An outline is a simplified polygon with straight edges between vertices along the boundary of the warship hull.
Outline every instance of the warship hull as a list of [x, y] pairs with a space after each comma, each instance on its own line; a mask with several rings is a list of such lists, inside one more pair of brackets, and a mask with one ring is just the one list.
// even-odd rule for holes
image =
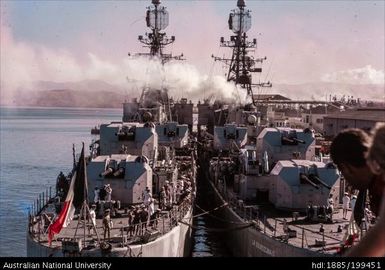
[[[185, 257], [190, 255], [191, 251], [191, 240], [192, 230], [191, 228], [193, 219], [192, 218], [193, 208], [192, 207], [187, 212], [183, 219], [186, 223], [180, 223], [167, 233], [151, 242], [137, 245], [129, 245], [129, 247], [112, 247], [111, 251], [107, 253], [103, 253], [99, 248], [97, 249], [83, 250], [80, 255], [82, 257], [159, 257]], [[27, 257], [64, 257], [62, 249], [49, 247], [47, 243], [41, 243], [34, 238], [29, 234], [27, 234]]]
[[[309, 257], [326, 256], [324, 254], [307, 249], [294, 246], [284, 242], [285, 241], [280, 241], [266, 234], [254, 226], [243, 228], [235, 228], [231, 225], [226, 234], [226, 245], [235, 257]], [[210, 179], [206, 179], [209, 183], [210, 188], [213, 190], [214, 198], [216, 205], [225, 205], [218, 211], [217, 215], [220, 219], [225, 220], [226, 224], [243, 224], [247, 225], [247, 221], [241, 217], [238, 213], [233, 210]]]

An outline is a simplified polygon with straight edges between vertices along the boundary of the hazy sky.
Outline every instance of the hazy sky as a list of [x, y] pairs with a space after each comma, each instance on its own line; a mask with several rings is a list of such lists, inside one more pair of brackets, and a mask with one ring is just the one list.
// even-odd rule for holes
[[[146, 52], [137, 40], [137, 35], [142, 35], [148, 30], [145, 25], [145, 12], [151, 1], [7, 1], [1, 0], [1, 81], [18, 87], [21, 81], [43, 80], [66, 81], [85, 79], [103, 79], [102, 73], [111, 73], [123, 66], [122, 62], [127, 60], [127, 52]], [[252, 29], [248, 32], [249, 38], [258, 38], [258, 49], [255, 56], [267, 56], [262, 77], [277, 83], [296, 83], [328, 81], [384, 84], [384, 37], [385, 5], [383, 1], [246, 1], [247, 8], [252, 11]], [[229, 49], [221, 48], [218, 43], [221, 35], [228, 39], [232, 32], [228, 30], [227, 21], [229, 12], [236, 7], [236, 0], [228, 1], [191, 1], [170, 0], [161, 2], [170, 13], [170, 24], [166, 31], [168, 36], [175, 35], [177, 40], [170, 48], [174, 54], [184, 53], [188, 64], [194, 65], [200, 74], [224, 74], [225, 70], [218, 62], [214, 64], [211, 58], [212, 53], [221, 56], [230, 53]]]

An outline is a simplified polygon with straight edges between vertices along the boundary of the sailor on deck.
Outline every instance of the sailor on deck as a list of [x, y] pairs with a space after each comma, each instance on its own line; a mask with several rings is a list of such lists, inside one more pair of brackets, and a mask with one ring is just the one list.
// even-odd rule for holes
[[110, 184], [107, 184], [105, 187], [105, 189], [107, 194], [106, 201], [109, 202], [111, 201], [112, 189], [110, 186]]
[[93, 229], [94, 227], [96, 230], [96, 212], [95, 214], [96, 205], [92, 205], [90, 209], [89, 214], [91, 221], [91, 226], [88, 226], [89, 231], [89, 235], [92, 235]]
[[98, 203], [99, 199], [99, 195], [100, 189], [97, 187], [95, 187], [94, 192], [94, 203]]
[[159, 208], [162, 210], [166, 208], [167, 204], [167, 194], [164, 186], [163, 188], [162, 186], [160, 194]]
[[104, 241], [106, 238], [107, 233], [108, 235], [108, 240], [110, 240], [111, 221], [110, 214], [110, 210], [108, 209], [106, 209], [104, 214], [103, 221], [104, 237]]
[[350, 205], [353, 212], [354, 210], [355, 204], [357, 200], [357, 196], [355, 195], [353, 195], [351, 200], [350, 201]]
[[149, 187], [146, 187], [145, 193], [144, 196], [144, 205], [146, 206], [148, 213], [149, 217], [154, 214], [155, 211], [154, 200]]

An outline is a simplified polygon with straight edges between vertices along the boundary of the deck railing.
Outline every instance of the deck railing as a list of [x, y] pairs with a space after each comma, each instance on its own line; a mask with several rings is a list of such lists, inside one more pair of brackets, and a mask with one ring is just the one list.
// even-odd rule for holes
[[[319, 252], [327, 252], [328, 250], [337, 252], [343, 241], [340, 236], [331, 236], [326, 234], [325, 230], [321, 232], [302, 227], [294, 224], [288, 224], [287, 220], [272, 218], [267, 219], [267, 216], [260, 210], [253, 211], [253, 207], [249, 206], [240, 205], [233, 200], [229, 200], [229, 206], [234, 211], [246, 222], [250, 222], [254, 224], [253, 228], [269, 237], [275, 238], [276, 240], [281, 241], [293, 246], [315, 250]], [[297, 218], [293, 214], [292, 221], [293, 221]], [[290, 230], [286, 230], [285, 226], [289, 226]], [[332, 232], [338, 234], [343, 232]], [[294, 239], [298, 240], [294, 243]]]
[[[116, 226], [116, 223], [110, 231], [110, 235], [116, 239], [116, 236], [121, 236], [121, 245], [123, 246], [129, 242], [143, 242], [142, 239], [138, 239], [138, 237], [142, 238], [148, 230], [152, 224], [158, 224], [152, 228], [158, 231], [158, 235], [163, 235], [169, 232], [174, 228], [179, 225], [179, 222], [185, 217], [189, 210], [192, 210], [193, 204], [192, 199], [193, 201], [192, 195], [188, 195], [180, 204], [173, 206], [170, 210], [164, 211], [162, 216], [152, 220], [150, 219], [146, 222], [139, 222], [138, 224], [124, 225], [124, 224]], [[49, 190], [40, 194], [29, 216], [28, 231], [32, 238], [33, 238], [39, 242], [47, 243], [48, 239], [48, 227], [50, 223], [45, 221], [41, 211], [44, 207], [50, 201], [49, 198], [52, 198], [52, 189]], [[98, 234], [102, 241], [104, 240], [103, 229], [102, 227], [97, 227]], [[89, 232], [93, 228], [89, 226], [87, 230]], [[94, 239], [88, 239], [88, 241], [92, 241]], [[129, 231], [130, 227], [133, 233]], [[60, 234], [56, 236], [60, 238]], [[114, 217], [112, 221], [116, 220]], [[55, 220], [51, 220], [52, 223]]]
[[51, 199], [55, 198], [56, 194], [56, 190], [55, 186], [51, 186], [47, 188], [46, 189], [46, 190], [40, 193], [30, 206], [28, 209], [28, 212], [29, 216], [34, 216], [38, 215], [41, 211]]

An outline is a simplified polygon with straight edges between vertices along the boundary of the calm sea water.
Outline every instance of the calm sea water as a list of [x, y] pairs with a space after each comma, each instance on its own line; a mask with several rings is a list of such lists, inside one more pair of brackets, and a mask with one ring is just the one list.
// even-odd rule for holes
[[[72, 143], [76, 146], [77, 154], [81, 149], [81, 141], [88, 147], [94, 137], [90, 133], [91, 128], [100, 124], [121, 120], [122, 109], [47, 108], [14, 108], [0, 107], [0, 256], [26, 256], [26, 238], [28, 209], [40, 193], [56, 183], [56, 178], [60, 170], [67, 174], [72, 166]], [[218, 226], [208, 217], [201, 217], [194, 222], [198, 229], [194, 231], [193, 256], [223, 256], [228, 255], [222, 245], [220, 239], [221, 235], [209, 233], [206, 229], [206, 225]]]
[[67, 173], [72, 167], [72, 145], [74, 142], [78, 154], [81, 149], [81, 142], [85, 142], [87, 148], [93, 138], [90, 132], [91, 128], [101, 123], [121, 120], [122, 110], [101, 109], [45, 108], [12, 108], [0, 107], [0, 244], [0, 256], [26, 256], [26, 236], [28, 208], [38, 195], [48, 187], [55, 184], [57, 175], [61, 171]]
[[[221, 222], [212, 214], [199, 216], [195, 218], [193, 223], [194, 225], [192, 242], [192, 257], [230, 257], [231, 253], [225, 244], [225, 233], [220, 229], [224, 229], [224, 224]], [[209, 211], [216, 207], [212, 202], [207, 199], [214, 196], [212, 189], [210, 189], [207, 182], [202, 177], [198, 183], [197, 190], [196, 207], [193, 215], [202, 214], [202, 210]]]

